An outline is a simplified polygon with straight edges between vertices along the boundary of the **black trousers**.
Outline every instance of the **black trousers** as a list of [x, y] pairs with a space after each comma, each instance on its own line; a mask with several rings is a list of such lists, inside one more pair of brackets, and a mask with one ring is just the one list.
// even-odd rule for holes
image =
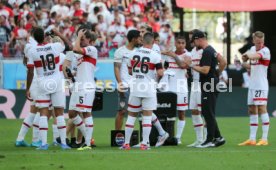
[[202, 90], [201, 100], [202, 104], [202, 114], [205, 120], [207, 128], [207, 137], [206, 141], [210, 142], [211, 141], [215, 138], [221, 137], [220, 131], [215, 117], [215, 111], [218, 94], [217, 92], [204, 92], [204, 90]]

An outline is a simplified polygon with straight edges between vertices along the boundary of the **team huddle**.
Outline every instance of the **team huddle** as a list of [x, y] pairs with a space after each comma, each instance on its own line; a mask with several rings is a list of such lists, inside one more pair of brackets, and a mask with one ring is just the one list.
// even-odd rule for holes
[[[169, 91], [177, 94], [177, 105], [178, 117], [176, 137], [177, 143], [181, 145], [181, 137], [185, 127], [185, 110], [192, 109], [192, 120], [196, 136], [196, 141], [187, 146], [196, 148], [217, 147], [222, 145], [226, 142], [221, 135], [214, 117], [210, 118], [202, 113], [202, 107], [208, 108], [208, 103], [202, 101], [201, 73], [205, 72], [205, 66], [202, 60], [205, 53], [200, 41], [205, 42], [206, 38], [199, 29], [190, 32], [191, 43], [195, 46], [190, 53], [186, 48], [186, 39], [182, 36], [175, 37], [175, 49], [161, 52], [156, 40], [159, 36], [154, 34], [149, 26], [144, 25], [138, 30], [130, 30], [127, 34], [128, 44], [121, 47], [115, 52], [114, 63], [114, 72], [118, 85], [118, 111], [115, 122], [116, 131], [122, 129], [124, 115], [128, 115], [125, 125], [125, 142], [119, 149], [126, 150], [131, 149], [130, 142], [136, 119], [140, 112], [142, 119], [142, 142], [136, 146], [143, 150], [150, 150], [149, 140], [152, 124], [158, 129], [159, 136], [155, 147], [161, 146], [169, 138], [169, 134], [164, 130], [153, 111], [157, 109], [157, 90], [164, 91]], [[45, 36], [42, 28], [34, 28], [24, 51], [28, 70], [26, 96], [32, 103], [29, 114], [24, 120], [16, 141], [16, 146], [30, 146], [23, 140], [29, 128], [33, 126], [33, 139], [31, 145], [40, 150], [47, 150], [49, 146], [47, 141], [48, 123], [49, 118], [53, 116], [55, 120], [53, 126], [54, 144], [59, 144], [62, 149], [78, 148], [78, 150], [90, 150], [93, 145], [93, 120], [92, 111], [96, 88], [95, 77], [94, 77], [98, 55], [97, 50], [94, 46], [98, 36], [84, 26], [80, 26], [77, 33], [77, 39], [73, 44], [56, 29], [52, 29], [52, 36]], [[263, 46], [264, 34], [257, 31], [253, 36], [255, 46], [243, 55], [244, 62], [250, 61], [250, 65], [244, 63], [244, 67], [251, 67], [251, 81], [248, 94], [248, 101], [250, 117], [250, 139], [238, 145], [250, 145], [269, 145], [267, 140], [269, 125], [269, 119], [266, 109], [268, 91], [267, 74], [267, 68], [270, 58], [269, 48]], [[66, 126], [64, 112], [66, 97], [64, 87], [64, 78], [70, 81], [69, 119]], [[216, 55], [214, 57], [219, 73], [224, 70], [227, 63], [223, 57], [214, 51]], [[258, 113], [261, 114], [263, 125], [263, 138], [256, 144], [256, 135], [258, 124]], [[191, 69], [192, 79], [192, 89], [189, 96], [187, 74], [187, 69]], [[69, 144], [67, 140], [69, 135], [74, 136], [75, 127], [79, 130], [78, 137]], [[214, 136], [209, 122], [215, 120]]]

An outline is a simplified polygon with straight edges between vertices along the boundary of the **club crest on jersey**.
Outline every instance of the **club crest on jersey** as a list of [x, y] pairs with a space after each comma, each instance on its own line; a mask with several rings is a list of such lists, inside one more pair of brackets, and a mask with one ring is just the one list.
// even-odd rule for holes
[[120, 133], [117, 133], [115, 139], [116, 144], [120, 146], [122, 146], [124, 144], [125, 140], [124, 134]]
[[120, 101], [120, 106], [123, 108], [124, 107], [126, 103], [123, 101], [121, 103]]

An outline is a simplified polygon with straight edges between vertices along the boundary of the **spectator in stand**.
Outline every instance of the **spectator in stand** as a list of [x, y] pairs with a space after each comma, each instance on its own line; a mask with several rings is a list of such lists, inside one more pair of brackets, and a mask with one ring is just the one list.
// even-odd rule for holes
[[86, 12], [84, 12], [82, 18], [82, 24], [89, 26], [87, 27], [91, 29], [92, 27], [91, 28], [92, 24], [89, 20], [88, 22], [88, 13]]
[[106, 5], [102, 2], [101, 1], [101, 0], [91, 0], [91, 2], [88, 9], [88, 11], [91, 15], [93, 12], [95, 7], [98, 6], [98, 7], [101, 6], [105, 5], [104, 6]]
[[87, 12], [89, 8], [90, 2], [90, 0], [80, 0], [80, 7], [83, 11]]
[[119, 47], [125, 44], [126, 40], [125, 38], [126, 30], [125, 26], [121, 25], [120, 20], [120, 18], [115, 18], [113, 24], [109, 27], [108, 31], [107, 35], [108, 33], [109, 42], [108, 46], [110, 49], [109, 54], [109, 58], [114, 58], [114, 53], [118, 47]]
[[93, 10], [94, 11], [90, 13], [88, 17], [88, 21], [92, 23], [96, 23], [97, 21], [97, 17], [100, 13], [100, 8], [97, 6], [95, 6]]
[[3, 56], [5, 57], [9, 57], [9, 45], [11, 44], [11, 40], [10, 38], [12, 35], [11, 31], [9, 27], [7, 27], [6, 16], [2, 14], [0, 16], [0, 48], [1, 46], [0, 50]]
[[36, 16], [37, 23], [39, 27], [43, 27], [43, 28], [47, 27], [49, 21], [47, 15], [48, 15], [47, 12], [45, 17], [45, 12], [42, 12], [42, 10], [37, 10], [35, 14]]
[[70, 20], [69, 19], [65, 19], [63, 22], [63, 32], [62, 30], [63, 35], [69, 39], [72, 39], [73, 34], [75, 31], [75, 27], [73, 26], [72, 25]]
[[113, 40], [111, 40], [119, 45], [117, 46], [122, 46], [126, 42], [125, 35], [127, 30], [126, 30], [125, 26], [122, 25], [121, 22], [120, 18], [116, 17], [114, 20], [113, 24], [109, 27], [108, 32], [109, 36], [110, 34], [112, 38], [113, 36]]
[[134, 13], [136, 15], [140, 14], [144, 12], [144, 4], [139, 2], [138, 0], [132, 0], [128, 7], [128, 11], [131, 13]]
[[9, 17], [13, 17], [13, 13], [11, 9], [7, 7], [6, 7], [5, 3], [1, 0], [0, 3], [0, 15], [4, 15], [6, 20], [10, 19], [9, 18]]
[[27, 3], [29, 7], [31, 12], [34, 13], [37, 8], [38, 10], [38, 2], [35, 0], [29, 0], [25, 3]]
[[170, 51], [175, 49], [173, 49], [174, 45], [173, 46], [174, 42], [174, 37], [173, 33], [169, 24], [164, 24], [166, 25], [163, 25], [161, 29], [159, 34], [160, 38], [160, 45], [161, 51], [165, 51], [169, 50]]
[[113, 14], [111, 16], [111, 22], [114, 22], [115, 17], [116, 18], [120, 18], [120, 21], [121, 25], [125, 25], [125, 16], [121, 13], [120, 12], [118, 8], [114, 8], [113, 10]]
[[98, 26], [100, 31], [101, 29], [101, 33], [102, 31], [105, 35], [107, 32], [108, 26], [106, 22], [104, 22], [104, 20], [103, 15], [99, 14], [100, 15], [97, 15], [98, 22], [96, 23], [100, 24]]
[[[56, 12], [58, 16], [61, 16], [61, 18], [65, 18], [69, 16], [69, 11], [70, 11], [68, 6], [66, 6], [66, 0], [59, 0], [58, 3], [59, 4], [54, 5], [51, 9], [50, 13]], [[48, 9], [50, 9], [49, 7]]]
[[110, 13], [111, 11], [112, 13], [115, 8], [119, 9], [120, 12], [124, 12], [124, 8], [120, 3], [119, 5], [119, 0], [112, 0], [112, 2], [110, 3], [112, 3], [109, 9]]
[[73, 8], [70, 13], [72, 17], [78, 17], [81, 21], [82, 19], [83, 14], [85, 11], [84, 10], [80, 8], [80, 0], [74, 0], [73, 3]]
[[[38, 8], [42, 10], [43, 12], [47, 13], [51, 12], [51, 13], [55, 11], [56, 12], [59, 14], [59, 11], [54, 8], [56, 8], [61, 5], [57, 4], [55, 6], [52, 0], [40, 0], [38, 4]], [[67, 14], [69, 11], [68, 9]], [[61, 1], [63, 0], [59, 0]]]

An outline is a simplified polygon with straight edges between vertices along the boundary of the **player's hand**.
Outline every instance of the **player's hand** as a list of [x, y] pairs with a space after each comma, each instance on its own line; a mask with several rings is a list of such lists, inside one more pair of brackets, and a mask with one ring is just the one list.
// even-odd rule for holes
[[243, 62], [247, 62], [249, 58], [248, 57], [247, 53], [244, 53], [242, 56], [242, 58]]
[[170, 51], [166, 53], [168, 54], [167, 55], [173, 58], [176, 58], [177, 56], [174, 52]]
[[28, 89], [26, 92], [26, 97], [29, 101], [33, 101], [30, 95], [30, 91]]
[[88, 30], [82, 29], [80, 31], [79, 29], [78, 36], [78, 37], [82, 38], [86, 32]]
[[190, 57], [186, 57], [185, 56], [184, 61], [188, 66], [192, 65], [192, 59]]
[[53, 28], [52, 31], [56, 36], [59, 32], [57, 28]]

